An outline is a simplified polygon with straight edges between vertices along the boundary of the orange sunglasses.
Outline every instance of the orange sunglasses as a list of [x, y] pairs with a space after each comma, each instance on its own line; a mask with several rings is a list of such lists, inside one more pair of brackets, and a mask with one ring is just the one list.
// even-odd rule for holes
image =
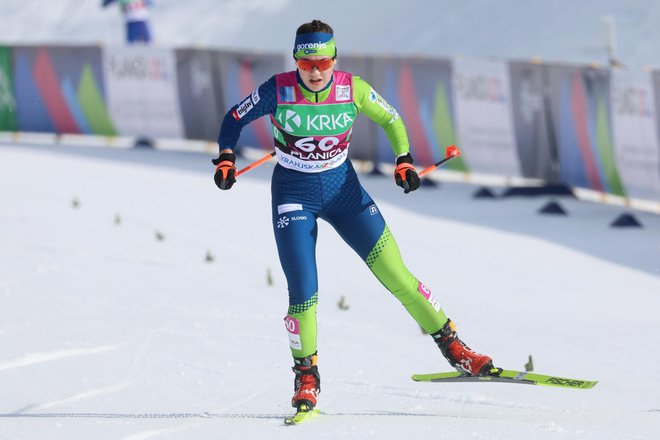
[[327, 70], [332, 67], [334, 59], [336, 58], [332, 57], [334, 58], [316, 60], [300, 59], [296, 60], [296, 64], [301, 70], [308, 71], [312, 71], [315, 67], [319, 69], [319, 71], [323, 71]]

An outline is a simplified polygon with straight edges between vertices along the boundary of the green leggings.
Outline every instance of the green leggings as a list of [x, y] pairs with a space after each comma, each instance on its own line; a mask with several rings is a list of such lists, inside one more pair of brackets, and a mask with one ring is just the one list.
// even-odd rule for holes
[[[387, 226], [385, 226], [383, 233], [367, 257], [365, 262], [372, 272], [379, 280], [402, 304], [419, 325], [428, 333], [434, 333], [441, 329], [448, 320], [440, 307], [436, 297], [408, 271], [403, 262], [397, 245]], [[317, 351], [316, 339], [317, 334], [316, 307], [317, 294], [316, 293], [306, 307], [294, 309], [290, 308], [285, 321], [289, 335], [290, 345], [293, 356], [297, 358], [309, 356]]]

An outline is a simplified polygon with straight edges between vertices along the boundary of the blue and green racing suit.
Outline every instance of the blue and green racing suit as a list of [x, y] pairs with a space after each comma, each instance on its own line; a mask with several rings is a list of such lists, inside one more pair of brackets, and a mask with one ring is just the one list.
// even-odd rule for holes
[[448, 320], [435, 297], [404, 265], [397, 245], [377, 205], [361, 185], [351, 163], [347, 158], [353, 122], [361, 112], [382, 127], [397, 156], [409, 152], [409, 143], [405, 127], [397, 112], [364, 80], [345, 72], [334, 71], [332, 80], [322, 91], [309, 91], [295, 71], [274, 75], [227, 113], [222, 124], [218, 141], [221, 149], [236, 147], [242, 127], [264, 115], [270, 115], [278, 163], [274, 169], [271, 185], [272, 203], [272, 223], [280, 261], [288, 283], [289, 303], [285, 323], [293, 356], [299, 359], [317, 352], [317, 332], [316, 309], [319, 292], [315, 252], [318, 218], [326, 220], [359, 256], [387, 290], [395, 296], [425, 331], [432, 333], [439, 331]]

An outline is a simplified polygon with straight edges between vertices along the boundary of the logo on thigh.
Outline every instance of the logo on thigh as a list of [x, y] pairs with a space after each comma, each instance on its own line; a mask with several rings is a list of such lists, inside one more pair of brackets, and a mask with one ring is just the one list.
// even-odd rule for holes
[[277, 227], [278, 229], [282, 229], [288, 226], [289, 224], [289, 218], [286, 216], [281, 216], [277, 222]]

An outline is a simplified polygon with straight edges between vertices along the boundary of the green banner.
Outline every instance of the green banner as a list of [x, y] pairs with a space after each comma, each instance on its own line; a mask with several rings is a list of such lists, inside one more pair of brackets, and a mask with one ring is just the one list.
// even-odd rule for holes
[[17, 131], [16, 102], [14, 97], [12, 75], [12, 53], [11, 48], [0, 46], [0, 131]]

